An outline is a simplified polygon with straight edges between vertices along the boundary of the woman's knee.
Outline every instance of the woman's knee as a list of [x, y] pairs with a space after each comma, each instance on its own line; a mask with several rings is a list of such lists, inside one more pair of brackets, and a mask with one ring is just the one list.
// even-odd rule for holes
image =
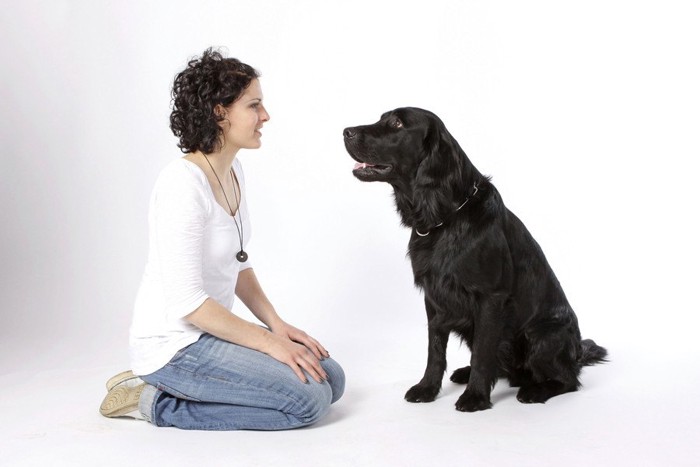
[[311, 379], [305, 386], [304, 390], [298, 395], [301, 397], [297, 400], [296, 409], [294, 415], [302, 425], [309, 425], [321, 419], [328, 411], [333, 399], [333, 392], [328, 382], [319, 383]]
[[328, 376], [328, 383], [331, 387], [332, 395], [331, 403], [334, 403], [342, 397], [345, 387], [345, 374], [343, 369], [336, 361], [331, 358], [327, 358], [320, 362]]

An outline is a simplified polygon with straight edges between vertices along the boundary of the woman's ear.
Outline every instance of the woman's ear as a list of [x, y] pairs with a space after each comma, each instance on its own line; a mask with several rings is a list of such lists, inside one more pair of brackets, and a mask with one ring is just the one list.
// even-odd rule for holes
[[[213, 111], [216, 117], [217, 124], [218, 124], [222, 131], [226, 131], [230, 128], [231, 124], [228, 118], [228, 112], [226, 108], [222, 104], [218, 104], [214, 107]], [[222, 140], [222, 147], [224, 143]]]
[[414, 226], [418, 231], [425, 232], [431, 230], [446, 219], [452, 211], [453, 197], [452, 189], [455, 178], [459, 176], [458, 156], [453, 139], [442, 124], [435, 123], [424, 140], [423, 159], [420, 163], [416, 173], [413, 192]]
[[218, 104], [214, 107], [213, 111], [218, 120], [222, 120], [226, 117], [227, 113], [226, 109], [222, 104]]

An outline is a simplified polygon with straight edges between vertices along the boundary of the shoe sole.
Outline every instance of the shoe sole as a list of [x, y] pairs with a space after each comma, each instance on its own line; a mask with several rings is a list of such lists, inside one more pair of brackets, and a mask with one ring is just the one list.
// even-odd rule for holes
[[107, 381], [106, 386], [107, 390], [110, 391], [118, 385], [128, 380], [133, 379], [138, 377], [130, 370], [127, 370], [116, 375], [111, 378]]
[[138, 409], [139, 398], [146, 384], [141, 384], [134, 387], [121, 386], [114, 388], [108, 393], [102, 403], [99, 410], [102, 415], [109, 418], [123, 416], [133, 411]]

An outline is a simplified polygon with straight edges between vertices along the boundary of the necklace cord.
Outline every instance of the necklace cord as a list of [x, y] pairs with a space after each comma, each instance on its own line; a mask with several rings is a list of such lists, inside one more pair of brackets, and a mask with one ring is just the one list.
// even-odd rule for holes
[[242, 223], [240, 200], [241, 200], [240, 191], [240, 186], [237, 194], [236, 187], [238, 184], [237, 178], [233, 170], [233, 167], [230, 168], [230, 174], [233, 185], [234, 193], [234, 197], [236, 198], [237, 206], [237, 210], [240, 220], [240, 227], [221, 182], [212, 165], [207, 156], [203, 154], [215, 177], [220, 187], [230, 213], [236, 226], [237, 233], [239, 234], [240, 250], [236, 257], [241, 262], [245, 262], [248, 257], [247, 253], [243, 250], [243, 221]]

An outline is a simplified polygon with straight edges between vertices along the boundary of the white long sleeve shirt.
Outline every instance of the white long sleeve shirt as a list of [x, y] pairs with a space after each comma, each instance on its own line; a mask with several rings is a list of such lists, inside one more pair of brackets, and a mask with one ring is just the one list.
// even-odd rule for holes
[[186, 321], [183, 317], [196, 310], [208, 297], [230, 310], [234, 304], [236, 284], [239, 272], [251, 266], [249, 262], [241, 263], [234, 257], [241, 249], [239, 233], [242, 224], [243, 243], [244, 249], [250, 239], [251, 229], [245, 195], [245, 182], [240, 162], [235, 158], [233, 166], [241, 191], [239, 210], [234, 219], [216, 200], [206, 176], [200, 166], [181, 158], [167, 165], [159, 175], [150, 199], [149, 216], [149, 250], [147, 262], [135, 303], [130, 334], [130, 354], [132, 371], [138, 375], [150, 374], [166, 365], [179, 350], [198, 340], [203, 331]]

